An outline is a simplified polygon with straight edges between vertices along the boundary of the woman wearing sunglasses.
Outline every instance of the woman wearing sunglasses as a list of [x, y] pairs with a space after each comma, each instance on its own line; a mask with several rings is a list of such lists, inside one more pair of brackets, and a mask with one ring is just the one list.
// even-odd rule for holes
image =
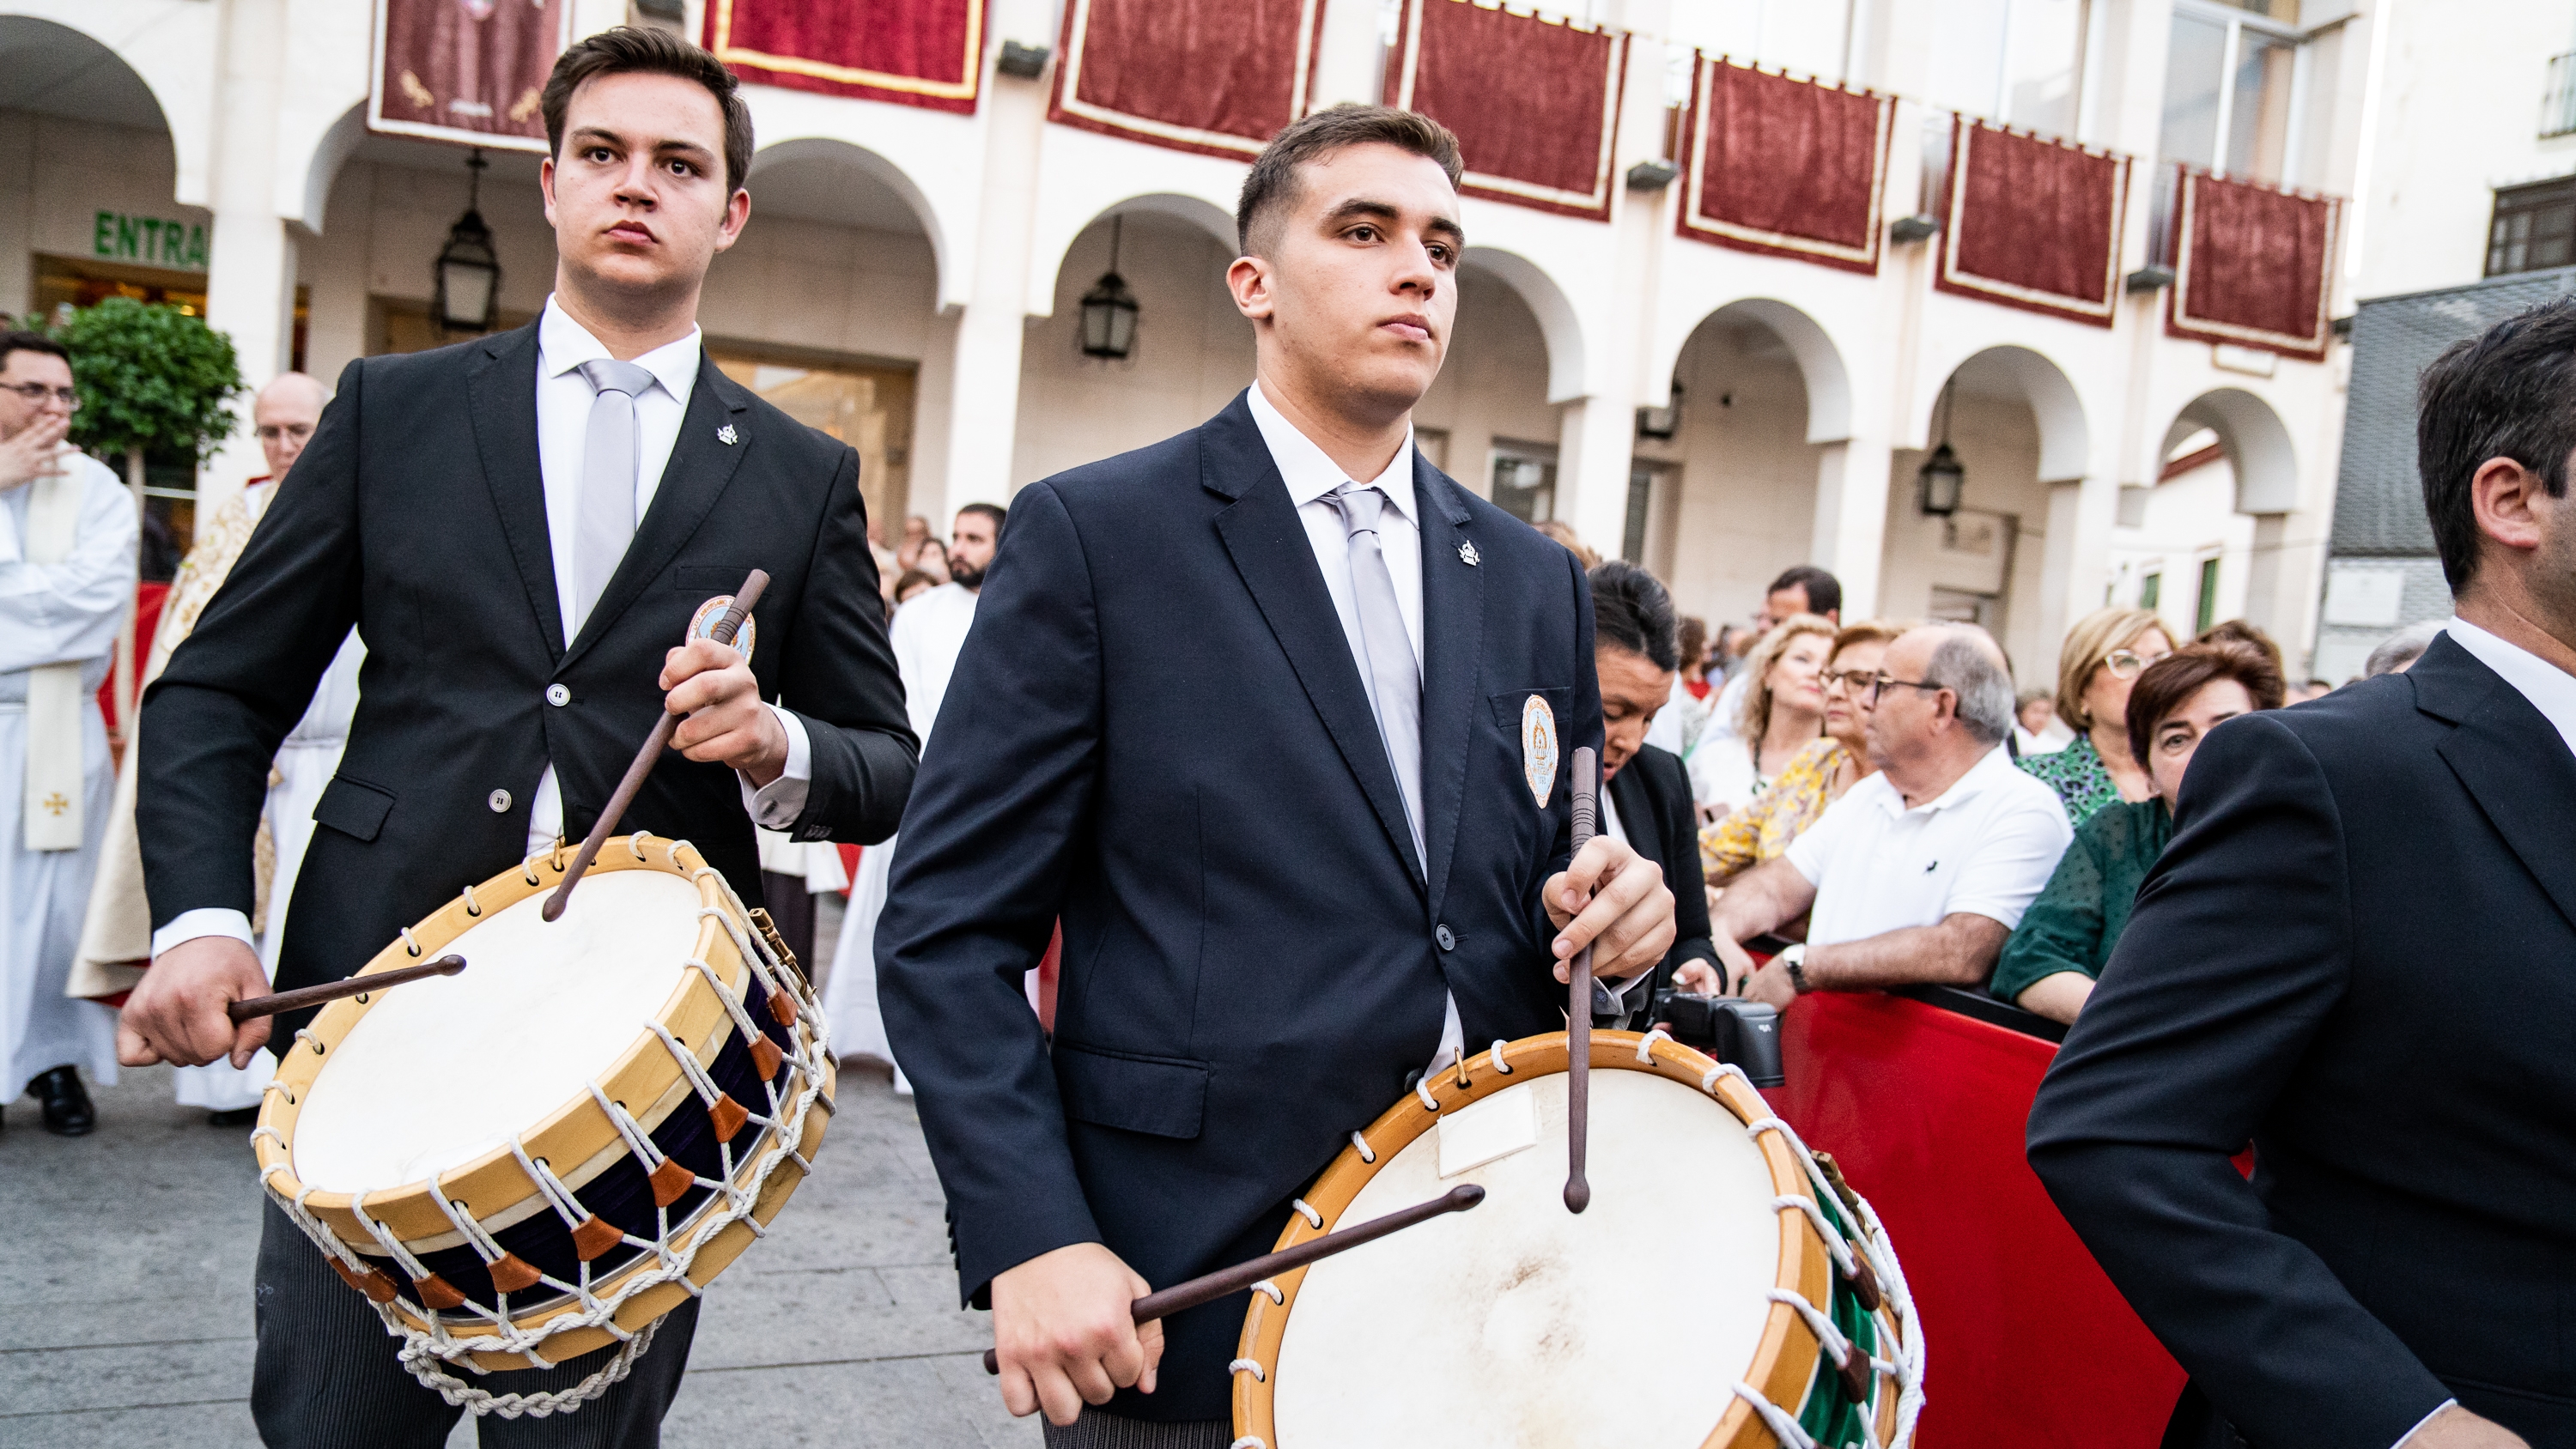
[[2062, 650], [2056, 712], [2077, 735], [2065, 750], [2021, 759], [2022, 768], [2058, 792], [2072, 826], [2080, 829], [2093, 814], [2114, 803], [2144, 801], [2154, 794], [2153, 782], [2132, 754], [2125, 723], [2129, 691], [2143, 669], [2175, 651], [2158, 614], [2140, 609], [2105, 609], [2080, 620], [2069, 632]]

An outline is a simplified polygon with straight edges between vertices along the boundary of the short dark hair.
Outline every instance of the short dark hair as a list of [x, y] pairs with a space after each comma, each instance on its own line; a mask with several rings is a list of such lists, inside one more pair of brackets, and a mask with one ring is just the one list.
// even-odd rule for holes
[[1644, 657], [1661, 670], [1678, 669], [1675, 611], [1668, 590], [1646, 570], [1623, 560], [1613, 559], [1596, 564], [1588, 573], [1597, 645], [1607, 645]]
[[2133, 683], [2124, 717], [2133, 760], [2143, 769], [2149, 757], [2154, 728], [2209, 683], [2232, 678], [2246, 689], [2258, 711], [2282, 708], [2286, 692], [2282, 671], [2272, 657], [2251, 643], [2223, 639], [2189, 644], [2148, 666]]
[[60, 357], [68, 365], [71, 360], [70, 353], [63, 344], [40, 332], [21, 330], [0, 332], [0, 369], [5, 369], [9, 353], [21, 351], [35, 352]]
[[1007, 511], [1005, 506], [984, 502], [973, 502], [961, 506], [956, 511], [957, 517], [972, 513], [985, 517], [991, 522], [997, 541], [1006, 521]]
[[559, 162], [568, 105], [573, 94], [586, 81], [600, 76], [627, 73], [665, 74], [700, 83], [716, 98], [724, 120], [724, 152], [728, 195], [744, 186], [755, 153], [753, 123], [734, 76], [711, 52], [660, 29], [617, 26], [582, 39], [566, 49], [558, 59], [541, 94], [541, 106], [551, 153]]
[[1254, 235], [1275, 220], [1275, 211], [1293, 204], [1301, 191], [1295, 168], [1359, 144], [1385, 144], [1439, 163], [1455, 188], [1463, 174], [1463, 164], [1456, 137], [1440, 123], [1418, 113], [1379, 106], [1345, 102], [1308, 115], [1279, 131], [1252, 165], [1240, 193], [1236, 218], [1240, 250], [1247, 255], [1257, 255], [1272, 242], [1266, 235], [1257, 247]]
[[2276, 671], [2286, 679], [2286, 663], [2282, 650], [2268, 633], [2248, 620], [2240, 618], [2217, 623], [2203, 632], [2194, 643], [2234, 643], [2254, 648], [2267, 656]]
[[2510, 457], [2541, 478], [2550, 497], [2566, 495], [2569, 457], [2576, 448], [2576, 299], [2561, 298], [2527, 310], [2445, 350], [2421, 375], [2417, 400], [2419, 469], [2427, 514], [2449, 587], [2456, 593], [2476, 576], [2480, 535], [2471, 496], [2471, 479], [2486, 461]]
[[1800, 565], [1785, 570], [1765, 590], [1766, 595], [1796, 586], [1804, 592], [1807, 602], [1804, 612], [1821, 615], [1837, 614], [1843, 599], [1839, 581], [1830, 572], [1812, 565]]

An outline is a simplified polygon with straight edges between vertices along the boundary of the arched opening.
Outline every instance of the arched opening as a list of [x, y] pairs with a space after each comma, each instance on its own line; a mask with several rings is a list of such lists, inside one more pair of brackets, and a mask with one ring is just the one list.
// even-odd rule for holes
[[1524, 260], [1508, 253], [1470, 247], [1457, 272], [1458, 307], [1441, 373], [1414, 412], [1417, 443], [1429, 461], [1463, 485], [1530, 523], [1564, 517], [1566, 498], [1559, 485], [1562, 410], [1557, 404], [1559, 340], [1571, 326], [1570, 308], [1555, 328], [1530, 300], [1531, 277], [1543, 284], [1538, 296], [1562, 306], [1562, 295]]
[[1683, 343], [1672, 367], [1670, 406], [1641, 415], [1632, 470], [1626, 552], [1669, 581], [1683, 613], [1738, 623], [1759, 610], [1765, 585], [1785, 567], [1818, 560], [1820, 463], [1823, 447], [1850, 436], [1850, 385], [1840, 351], [1812, 316], [1776, 299], [1743, 299], [1722, 306], [1701, 320]]
[[[2027, 347], [1999, 346], [1979, 351], [1959, 362], [1929, 395], [1923, 414], [1925, 447], [1892, 452], [1880, 613], [1895, 619], [1951, 619], [1978, 623], [1990, 630], [2013, 658], [2019, 681], [2033, 688], [2052, 682], [2057, 640], [2048, 635], [2042, 572], [2056, 491], [2068, 491], [2084, 476], [2089, 448], [2088, 420], [2070, 379], [2054, 362]], [[1918, 479], [1924, 462], [1945, 438], [1965, 475], [1956, 509], [1945, 517], [1925, 512]]]
[[2111, 543], [2109, 588], [2112, 602], [2156, 609], [2179, 636], [2200, 632], [2219, 620], [2264, 614], [2279, 549], [2265, 547], [2264, 534], [2278, 532], [2279, 518], [2297, 506], [2296, 462], [2288, 431], [2267, 401], [2241, 389], [2225, 388], [2203, 394], [2179, 410], [2160, 440], [2148, 481], [2122, 487]]

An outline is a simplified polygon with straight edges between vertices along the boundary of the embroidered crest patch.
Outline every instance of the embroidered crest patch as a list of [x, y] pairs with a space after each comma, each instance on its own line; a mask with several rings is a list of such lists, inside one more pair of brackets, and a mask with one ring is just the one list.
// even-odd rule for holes
[[1548, 804], [1557, 770], [1559, 754], [1556, 728], [1551, 709], [1541, 695], [1531, 694], [1525, 701], [1521, 723], [1521, 737], [1525, 778], [1539, 808], [1544, 809]]

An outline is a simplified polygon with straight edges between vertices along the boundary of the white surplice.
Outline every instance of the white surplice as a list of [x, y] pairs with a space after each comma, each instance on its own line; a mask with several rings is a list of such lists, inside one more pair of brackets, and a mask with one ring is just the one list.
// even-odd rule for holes
[[[825, 1004], [836, 1053], [845, 1056], [868, 1056], [891, 1062], [893, 1057], [878, 1000], [873, 937], [883, 904], [897, 840], [891, 839], [863, 851], [826, 986]], [[908, 717], [926, 759], [931, 745], [932, 729], [973, 620], [978, 595], [952, 582], [918, 595], [898, 609], [889, 628], [889, 642], [906, 689]], [[896, 1088], [908, 1094], [911, 1087], [898, 1070]]]
[[[74, 454], [65, 465], [82, 487], [71, 553], [52, 565], [27, 562], [29, 485], [0, 492], [0, 825], [0, 1011], [0, 1102], [16, 1100], [29, 1079], [60, 1065], [82, 1066], [101, 1085], [115, 1082], [114, 1014], [99, 1003], [68, 998], [64, 993], [113, 800], [115, 777], [96, 691], [106, 678], [120, 624], [136, 590], [139, 526], [131, 496], [113, 472], [94, 460]], [[19, 828], [30, 730], [26, 707], [31, 668], [74, 661], [81, 665], [80, 749], [84, 831], [79, 850], [29, 851]]]

